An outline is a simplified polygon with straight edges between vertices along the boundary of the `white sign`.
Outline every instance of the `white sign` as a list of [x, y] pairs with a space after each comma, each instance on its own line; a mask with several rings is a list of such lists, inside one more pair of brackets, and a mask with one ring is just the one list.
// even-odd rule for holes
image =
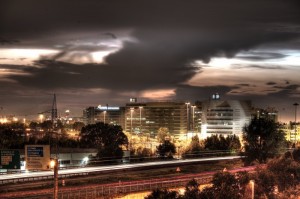
[[25, 153], [26, 169], [29, 170], [48, 170], [50, 169], [49, 164], [50, 166], [50, 146], [48, 145], [26, 145], [25, 148]]
[[117, 107], [108, 107], [104, 106], [102, 107], [98, 107], [98, 109], [103, 110], [118, 110], [121, 108]]

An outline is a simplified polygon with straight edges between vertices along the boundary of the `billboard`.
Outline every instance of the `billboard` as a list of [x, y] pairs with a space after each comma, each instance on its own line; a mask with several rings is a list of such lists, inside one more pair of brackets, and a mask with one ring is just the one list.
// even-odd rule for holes
[[50, 146], [48, 145], [26, 145], [25, 148], [25, 153], [26, 169], [29, 170], [47, 170], [49, 169], [50, 159]]
[[18, 150], [0, 150], [0, 169], [20, 169], [20, 154]]

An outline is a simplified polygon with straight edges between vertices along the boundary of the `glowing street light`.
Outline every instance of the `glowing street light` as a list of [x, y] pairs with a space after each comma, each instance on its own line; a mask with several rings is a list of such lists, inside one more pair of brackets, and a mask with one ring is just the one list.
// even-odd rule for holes
[[[195, 114], [194, 116], [195, 112], [195, 107], [197, 106], [193, 105], [191, 106], [192, 108], [192, 131], [194, 135], [194, 126]], [[193, 136], [193, 135], [192, 134], [192, 136]]]
[[106, 111], [103, 112], [104, 116], [104, 124], [105, 122]]
[[131, 152], [131, 144], [132, 130], [132, 122], [133, 116], [134, 108], [130, 108], [130, 131], [129, 146], [129, 160], [130, 162], [131, 154], [130, 155]]
[[292, 104], [295, 106], [295, 126], [294, 124], [295, 132], [295, 142], [297, 139], [296, 140], [297, 132], [297, 106], [300, 104], [297, 103]]
[[55, 160], [51, 160], [50, 163], [50, 168], [53, 169], [54, 173], [54, 187], [53, 198], [56, 199], [58, 198], [58, 159], [53, 159]]
[[254, 180], [250, 180], [250, 182], [249, 182], [251, 186], [251, 192], [252, 190], [251, 199], [254, 199], [254, 193], [255, 181]]
[[44, 122], [43, 121], [44, 115], [42, 114], [39, 115], [40, 123]]
[[143, 107], [141, 106], [139, 107], [140, 115], [140, 134], [142, 131], [142, 121], [141, 123], [142, 117], [141, 116]]
[[130, 108], [130, 123], [131, 121], [130, 126], [130, 132], [132, 135], [133, 125], [132, 127], [133, 123], [132, 125], [133, 116], [134, 108]]
[[185, 105], [186, 103], [187, 113], [187, 132], [188, 134], [189, 126], [189, 108], [190, 102], [186, 102]]

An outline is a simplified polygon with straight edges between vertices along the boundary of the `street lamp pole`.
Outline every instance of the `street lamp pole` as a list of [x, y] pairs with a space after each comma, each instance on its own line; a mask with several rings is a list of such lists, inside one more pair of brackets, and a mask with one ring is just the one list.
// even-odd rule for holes
[[250, 180], [251, 188], [252, 194], [251, 195], [251, 199], [254, 199], [254, 186], [255, 188], [254, 184], [255, 186], [255, 181], [254, 180]]
[[296, 103], [292, 104], [295, 106], [295, 122], [294, 126], [295, 130], [295, 141], [297, 141], [296, 137], [297, 139], [297, 106], [300, 104]]
[[132, 131], [133, 127], [132, 129], [133, 125], [133, 120], [132, 122], [133, 118], [133, 114], [134, 108], [130, 108], [130, 132], [132, 135]]
[[185, 105], [186, 103], [187, 113], [187, 135], [188, 137], [189, 125], [189, 108], [190, 102], [186, 102]]
[[192, 129], [193, 135], [191, 136], [194, 136], [194, 123], [195, 117], [194, 112], [195, 114], [195, 107], [197, 106], [194, 105], [190, 107], [192, 107]]
[[104, 122], [105, 124], [105, 120], [106, 118], [105, 119], [106, 113], [106, 111], [103, 112], [104, 116]]
[[129, 162], [130, 160], [131, 156], [130, 158], [131, 154], [131, 143], [132, 129], [132, 124], [133, 114], [134, 108], [130, 108], [130, 133], [129, 148]]
[[140, 114], [140, 133], [142, 133], [142, 124], [141, 119], [142, 121], [141, 113], [142, 115], [142, 108], [144, 107], [140, 106], [139, 108]]
[[54, 199], [58, 199], [58, 161], [57, 156], [54, 161], [54, 191], [53, 195], [54, 193], [53, 197]]

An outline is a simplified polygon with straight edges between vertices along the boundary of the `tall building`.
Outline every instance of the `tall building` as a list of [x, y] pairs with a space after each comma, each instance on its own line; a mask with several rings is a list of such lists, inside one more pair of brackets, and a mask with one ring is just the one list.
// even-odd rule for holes
[[269, 119], [275, 121], [273, 122], [278, 122], [278, 111], [273, 107], [268, 107], [265, 109], [257, 108], [253, 109], [252, 113], [252, 117], [263, 118]]
[[124, 129], [124, 112], [125, 108], [123, 107], [114, 107], [106, 105], [107, 106], [100, 106], [100, 105], [97, 107], [90, 107], [86, 108], [83, 112], [84, 123], [87, 125], [88, 124], [94, 124], [98, 122], [103, 122], [105, 123], [119, 125], [123, 127]]
[[89, 107], [84, 110], [84, 114], [85, 124], [93, 124], [97, 122], [102, 122], [121, 125], [124, 131], [127, 132], [137, 134], [144, 133], [148, 134], [152, 137], [156, 136], [159, 128], [164, 127], [168, 128], [171, 135], [177, 138], [189, 138], [195, 135], [200, 135], [202, 139], [214, 134], [230, 135], [234, 134], [240, 136], [242, 133], [244, 126], [250, 122], [251, 118], [251, 101], [227, 100], [221, 100], [219, 95], [215, 93], [210, 100], [204, 101], [198, 101], [193, 105], [187, 102], [162, 101], [156, 102], [138, 102], [137, 98], [131, 98], [129, 102], [123, 107], [111, 107], [107, 106]]
[[168, 127], [170, 134], [174, 136], [178, 136], [182, 134], [186, 135], [188, 126], [187, 124], [188, 118], [188, 113], [186, 104], [183, 102], [148, 102], [140, 103], [136, 100], [126, 104], [125, 109], [125, 131], [138, 134], [139, 133], [148, 133], [152, 136], [155, 136], [157, 132], [160, 127]]
[[210, 136], [214, 134], [231, 135], [235, 134], [241, 136], [244, 126], [250, 122], [251, 118], [251, 101], [227, 100], [221, 100], [218, 95], [214, 95], [210, 100], [202, 102], [202, 124], [201, 137], [204, 138]]

